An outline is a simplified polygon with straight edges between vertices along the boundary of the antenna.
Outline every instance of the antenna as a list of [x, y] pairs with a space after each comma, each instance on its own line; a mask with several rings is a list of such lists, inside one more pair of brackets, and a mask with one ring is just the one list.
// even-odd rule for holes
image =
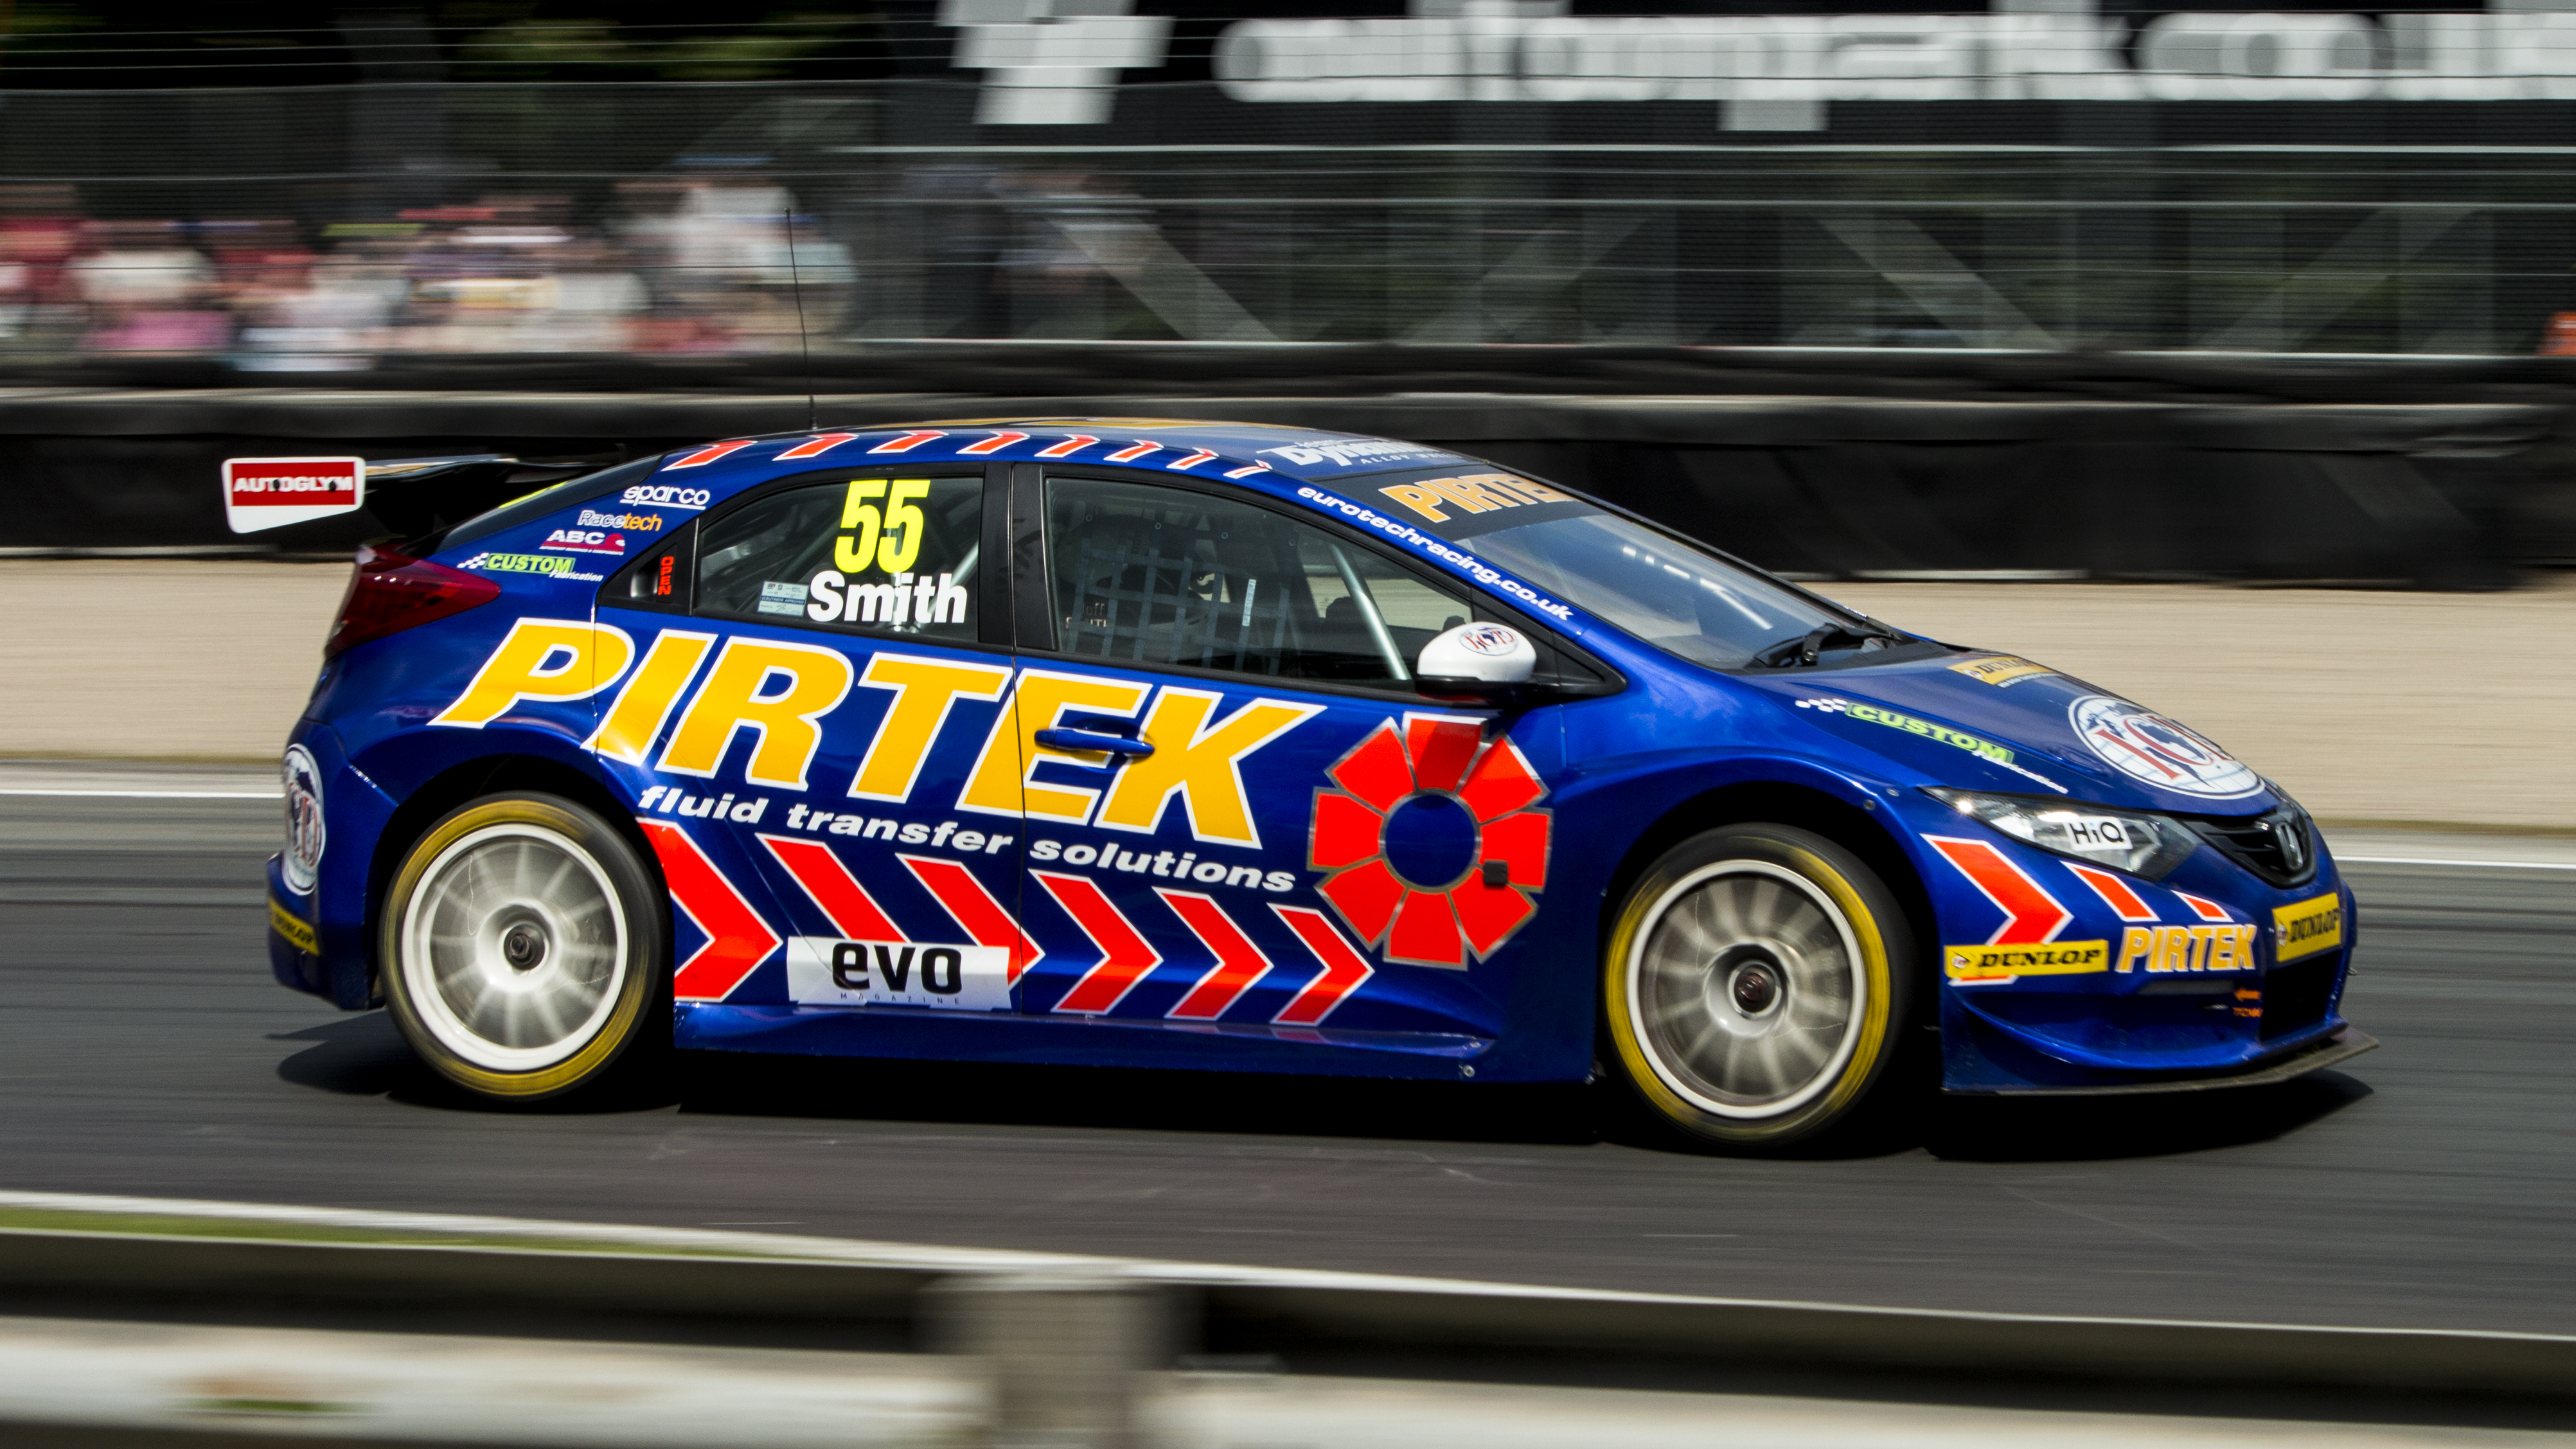
[[799, 329], [800, 350], [805, 378], [808, 385], [809, 415], [809, 431], [817, 430], [819, 426], [810, 348], [801, 293], [801, 275], [796, 258], [792, 210], [782, 210], [782, 221], [791, 269], [791, 283]]

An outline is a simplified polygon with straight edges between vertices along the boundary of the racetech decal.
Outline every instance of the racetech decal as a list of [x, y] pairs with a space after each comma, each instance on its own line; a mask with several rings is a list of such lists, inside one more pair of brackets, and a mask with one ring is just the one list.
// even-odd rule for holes
[[1487, 587], [1508, 595], [1550, 618], [1569, 620], [1573, 610], [1475, 557], [1472, 553], [1423, 533], [1408, 524], [1314, 487], [1299, 487], [1297, 496], [1332, 510], [1462, 570]]

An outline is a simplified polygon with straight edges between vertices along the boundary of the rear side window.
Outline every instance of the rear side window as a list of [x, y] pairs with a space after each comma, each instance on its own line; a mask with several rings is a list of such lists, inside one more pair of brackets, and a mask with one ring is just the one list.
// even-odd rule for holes
[[1087, 479], [1049, 479], [1047, 486], [1048, 561], [1059, 651], [1141, 666], [1170, 665], [1279, 677], [1401, 687], [1412, 678], [1412, 661], [1429, 638], [1472, 615], [1465, 602], [1368, 552], [1346, 546], [1318, 529], [1249, 504], [1173, 488]]
[[844, 625], [961, 641], [976, 640], [983, 484], [982, 476], [902, 477], [882, 473], [807, 483], [770, 493], [724, 516], [701, 524], [696, 551], [696, 612], [775, 624], [810, 626]]

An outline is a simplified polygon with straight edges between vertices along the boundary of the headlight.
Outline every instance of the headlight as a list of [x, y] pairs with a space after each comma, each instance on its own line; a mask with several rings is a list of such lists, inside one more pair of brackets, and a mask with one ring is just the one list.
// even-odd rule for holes
[[2105, 865], [2152, 880], [2168, 873], [2199, 848], [2199, 838], [2176, 820], [2164, 816], [2111, 810], [2100, 807], [1927, 787], [1926, 793], [2003, 833], [2044, 850]]

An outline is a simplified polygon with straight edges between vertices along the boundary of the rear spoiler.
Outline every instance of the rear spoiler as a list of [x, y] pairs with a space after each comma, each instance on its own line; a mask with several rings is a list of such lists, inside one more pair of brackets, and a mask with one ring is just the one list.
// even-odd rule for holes
[[500, 453], [373, 461], [352, 457], [287, 457], [226, 459], [222, 467], [227, 523], [234, 533], [258, 532], [363, 510], [399, 537], [413, 537], [461, 522], [537, 489], [598, 470], [603, 464], [532, 464]]

